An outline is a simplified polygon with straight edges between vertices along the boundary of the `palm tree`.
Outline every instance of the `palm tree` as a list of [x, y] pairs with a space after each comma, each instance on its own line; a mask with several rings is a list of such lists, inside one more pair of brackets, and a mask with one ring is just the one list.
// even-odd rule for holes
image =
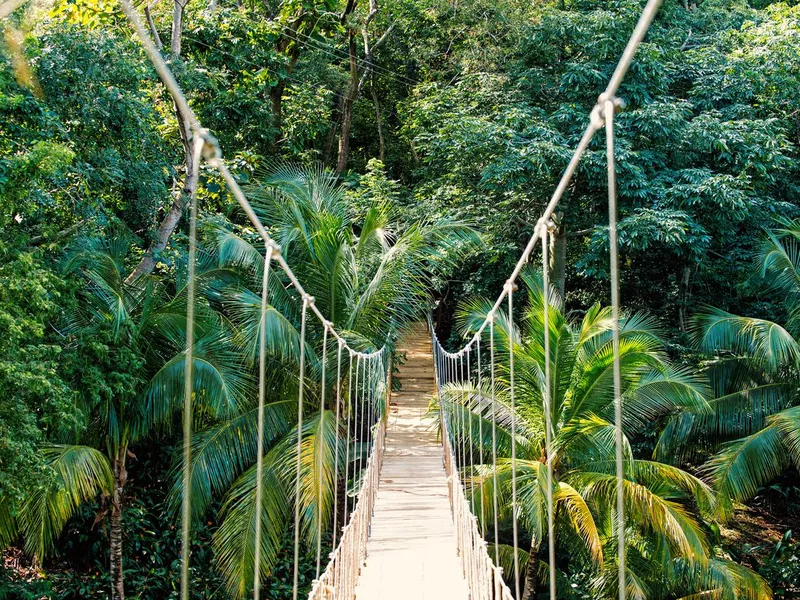
[[[78, 403], [86, 425], [79, 431], [72, 429], [55, 432], [50, 446], [41, 449], [54, 476], [52, 483], [30, 491], [14, 519], [1, 519], [7, 524], [5, 542], [21, 535], [26, 553], [40, 560], [50, 554], [65, 524], [82, 503], [101, 497], [104, 509], [97, 518], [108, 518], [112, 593], [114, 600], [124, 598], [123, 561], [123, 513], [130, 446], [152, 435], [160, 427], [168, 427], [183, 403], [186, 301], [183, 289], [169, 295], [164, 281], [152, 275], [126, 282], [131, 245], [129, 235], [111, 230], [105, 239], [81, 239], [69, 254], [65, 270], [79, 275], [82, 283], [77, 304], [63, 330], [68, 345], [83, 362], [74, 369], [74, 388], [83, 391]], [[192, 368], [196, 393], [195, 410], [216, 420], [235, 413], [250, 394], [251, 384], [241, 376], [242, 359], [231, 351], [232, 330], [215, 312], [202, 305], [198, 307], [196, 346]]]
[[718, 489], [735, 501], [744, 501], [755, 495], [759, 488], [777, 477], [793, 464], [800, 468], [800, 341], [800, 220], [784, 220], [781, 227], [767, 233], [756, 255], [756, 277], [766, 292], [785, 300], [788, 317], [784, 326], [770, 320], [740, 316], [715, 308], [704, 308], [693, 320], [692, 334], [697, 347], [711, 355], [705, 365], [714, 389], [713, 412], [703, 415], [688, 411], [675, 416], [665, 431], [659, 444], [662, 454], [669, 454], [673, 448], [680, 448], [679, 459], [713, 455], [705, 467]]
[[[625, 475], [623, 483], [626, 520], [628, 597], [637, 598], [713, 597], [718, 598], [769, 598], [769, 589], [759, 576], [714, 554], [697, 516], [712, 521], [726, 509], [706, 482], [674, 466], [637, 457], [630, 447], [652, 422], [669, 413], [689, 409], [700, 415], [709, 411], [702, 377], [669, 364], [655, 320], [641, 313], [624, 316], [620, 324], [620, 357], [622, 381]], [[594, 304], [581, 319], [566, 316], [555, 291], [549, 291], [549, 310], [551, 415], [553, 430], [553, 490], [560, 597], [567, 597], [569, 586], [565, 572], [577, 570], [592, 573], [592, 595], [597, 598], [616, 598], [616, 493], [612, 329], [611, 310]], [[472, 456], [483, 456], [480, 464], [463, 466], [484, 531], [492, 532], [494, 482], [496, 476], [500, 523], [509, 523], [512, 509], [510, 444], [512, 411], [508, 396], [508, 354], [513, 340], [517, 437], [518, 520], [530, 542], [530, 553], [519, 552], [527, 563], [523, 598], [533, 598], [538, 584], [548, 573], [538, 554], [547, 537], [547, 462], [544, 426], [545, 369], [543, 292], [540, 279], [530, 271], [522, 273], [529, 297], [518, 327], [502, 317], [496, 317], [495, 336], [498, 385], [493, 401], [485, 372], [480, 388], [451, 385], [445, 388], [446, 398], [454, 402], [449, 407], [467, 422], [471, 413], [473, 440], [483, 433]], [[492, 303], [472, 300], [459, 313], [464, 333], [474, 332], [483, 321]], [[496, 413], [498, 463], [491, 465], [491, 412]], [[501, 562], [514, 554], [507, 549], [500, 551]], [[490, 342], [486, 334], [482, 340], [485, 350]]]
[[[272, 269], [269, 284], [269, 304], [263, 324], [261, 317], [261, 291], [264, 257], [260, 244], [246, 231], [220, 224], [208, 230], [208, 269], [236, 269], [242, 277], [207, 291], [210, 301], [238, 333], [232, 342], [247, 358], [246, 368], [252, 373], [257, 359], [260, 328], [266, 328], [268, 372], [264, 441], [264, 494], [261, 508], [255, 505], [257, 428], [257, 397], [251, 396], [232, 414], [208, 424], [193, 439], [192, 495], [195, 518], [207, 514], [214, 500], [221, 497], [220, 526], [214, 537], [217, 564], [234, 597], [244, 597], [253, 587], [255, 528], [255, 511], [262, 510], [260, 574], [267, 577], [283, 544], [294, 502], [301, 502], [303, 540], [311, 547], [316, 546], [319, 514], [323, 533], [329, 528], [333, 507], [336, 455], [345, 456], [343, 428], [331, 407], [336, 395], [336, 368], [328, 368], [325, 382], [320, 382], [323, 330], [314, 319], [308, 319], [305, 394], [306, 413], [313, 416], [304, 420], [300, 499], [294, 498], [296, 424], [301, 299], [280, 269]], [[247, 191], [259, 216], [281, 248], [282, 253], [319, 308], [354, 347], [365, 351], [380, 348], [392, 331], [425, 315], [433, 278], [474, 249], [477, 236], [466, 224], [444, 218], [400, 227], [392, 221], [391, 207], [377, 202], [356, 216], [337, 177], [320, 167], [280, 165], [263, 174]], [[180, 505], [181, 482], [176, 480], [171, 496], [173, 508]], [[343, 357], [343, 397], [347, 397], [347, 356]], [[327, 347], [329, 361], [336, 360], [336, 346]], [[327, 406], [320, 410], [323, 386], [326, 390]], [[350, 457], [365, 449], [352, 447]]]

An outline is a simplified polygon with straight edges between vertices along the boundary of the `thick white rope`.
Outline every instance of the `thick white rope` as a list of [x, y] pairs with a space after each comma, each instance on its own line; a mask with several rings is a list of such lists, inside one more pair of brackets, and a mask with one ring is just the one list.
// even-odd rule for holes
[[256, 490], [255, 536], [253, 598], [259, 600], [260, 596], [260, 569], [263, 484], [264, 422], [264, 410], [266, 390], [266, 317], [268, 302], [268, 291], [269, 275], [273, 250], [272, 246], [266, 246], [262, 286], [261, 313], [261, 323], [259, 335], [259, 389], [257, 435]]

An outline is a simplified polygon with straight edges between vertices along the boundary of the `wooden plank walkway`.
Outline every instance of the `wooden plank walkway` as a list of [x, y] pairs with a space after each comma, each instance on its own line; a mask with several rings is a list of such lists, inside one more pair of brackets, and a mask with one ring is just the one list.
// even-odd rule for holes
[[356, 600], [466, 600], [469, 594], [458, 555], [455, 529], [452, 521], [441, 447], [431, 421], [423, 418], [427, 410], [428, 400], [435, 390], [432, 352], [429, 334], [424, 324], [415, 324], [397, 346], [406, 351], [407, 361], [400, 369], [401, 391], [392, 395], [384, 459], [367, 551], [367, 558], [356, 589]]

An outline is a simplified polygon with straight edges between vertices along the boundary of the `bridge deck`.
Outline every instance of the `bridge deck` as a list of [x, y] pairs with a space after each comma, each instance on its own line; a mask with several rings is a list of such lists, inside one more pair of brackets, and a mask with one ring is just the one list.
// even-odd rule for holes
[[357, 600], [466, 600], [469, 593], [458, 556], [455, 530], [451, 517], [446, 478], [442, 458], [442, 449], [430, 420], [423, 420], [429, 399], [434, 391], [434, 374], [430, 338], [425, 325], [417, 324], [400, 342], [399, 349], [406, 351], [407, 361], [400, 369], [402, 391], [394, 394], [390, 412], [384, 459], [367, 551], [366, 565], [362, 569], [356, 593]]

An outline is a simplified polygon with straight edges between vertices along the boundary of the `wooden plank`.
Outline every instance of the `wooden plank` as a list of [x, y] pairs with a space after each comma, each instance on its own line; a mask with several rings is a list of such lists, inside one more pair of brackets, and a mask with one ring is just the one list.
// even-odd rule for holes
[[407, 354], [407, 362], [400, 369], [398, 377], [402, 383], [403, 392], [392, 396], [384, 460], [374, 513], [366, 563], [362, 570], [356, 593], [356, 600], [467, 600], [469, 594], [457, 552], [455, 528], [452, 521], [441, 448], [431, 421], [423, 418], [434, 390], [434, 373], [430, 341], [425, 324], [417, 324], [410, 329], [399, 345]]

